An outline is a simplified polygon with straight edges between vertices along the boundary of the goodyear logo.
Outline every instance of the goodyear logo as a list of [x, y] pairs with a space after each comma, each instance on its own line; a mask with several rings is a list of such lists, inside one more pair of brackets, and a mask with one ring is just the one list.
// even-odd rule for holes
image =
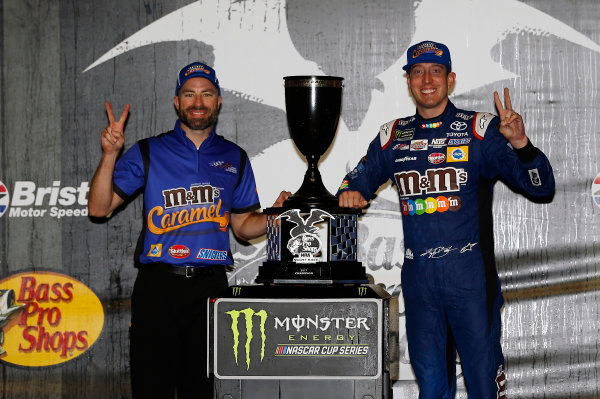
[[246, 365], [246, 369], [249, 370], [251, 361], [251, 344], [254, 338], [253, 331], [254, 323], [254, 319], [258, 317], [261, 343], [261, 363], [264, 358], [266, 339], [265, 326], [268, 316], [265, 310], [256, 311], [251, 308], [247, 308], [240, 311], [234, 310], [226, 312], [231, 318], [231, 329], [233, 333], [233, 349], [236, 365], [238, 365], [238, 357], [240, 341], [239, 321], [240, 315], [244, 315], [245, 325], [245, 335], [246, 337], [244, 346]]

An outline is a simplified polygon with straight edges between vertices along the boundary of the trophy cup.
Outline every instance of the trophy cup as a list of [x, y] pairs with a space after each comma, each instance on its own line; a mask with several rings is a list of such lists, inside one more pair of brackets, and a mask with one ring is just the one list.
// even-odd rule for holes
[[325, 188], [318, 167], [318, 161], [331, 145], [335, 136], [341, 111], [343, 78], [331, 76], [286, 76], [284, 80], [287, 120], [291, 136], [298, 149], [307, 159], [308, 165], [301, 188], [286, 200], [281, 208], [268, 208], [263, 211], [267, 214], [267, 259], [259, 269], [256, 283], [295, 284], [360, 284], [368, 282], [364, 267], [357, 260], [357, 238], [358, 216], [362, 211], [338, 207], [338, 199]]

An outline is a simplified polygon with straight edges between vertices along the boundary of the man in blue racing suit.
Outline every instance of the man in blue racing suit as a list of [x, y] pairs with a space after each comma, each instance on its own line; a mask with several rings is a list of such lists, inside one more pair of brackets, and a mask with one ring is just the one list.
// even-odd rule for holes
[[[92, 181], [88, 204], [90, 215], [101, 217], [110, 216], [113, 211], [139, 191], [144, 192], [144, 216], [142, 229], [135, 252], [135, 265], [138, 269], [131, 300], [130, 353], [132, 392], [134, 398], [213, 398], [212, 383], [207, 371], [207, 298], [217, 295], [227, 287], [226, 266], [234, 263], [229, 244], [229, 227], [238, 238], [246, 240], [266, 234], [266, 215], [256, 212], [260, 206], [251, 165], [245, 151], [235, 144], [216, 134], [216, 124], [221, 102], [220, 87], [214, 69], [197, 61], [183, 68], [179, 73], [175, 91], [174, 104], [179, 118], [172, 131], [138, 141], [119, 158], [124, 142], [123, 129], [130, 109], [127, 104], [119, 120], [115, 120], [110, 103], [105, 103], [110, 124], [101, 133], [102, 158]], [[280, 206], [291, 193], [283, 191], [273, 206]]]
[[398, 191], [402, 214], [405, 250], [401, 279], [405, 303], [407, 336], [410, 357], [420, 391], [419, 398], [453, 398], [456, 390], [455, 359], [458, 351], [469, 397], [488, 399], [505, 397], [504, 360], [500, 343], [502, 295], [495, 265], [492, 220], [492, 201], [493, 185], [498, 178], [531, 196], [548, 200], [554, 194], [554, 178], [549, 160], [527, 138], [521, 116], [513, 111], [508, 90], [504, 90], [505, 108], [497, 92], [493, 96], [500, 116], [458, 109], [448, 100], [448, 93], [454, 85], [456, 76], [452, 71], [450, 53], [445, 45], [430, 41], [424, 41], [408, 48], [406, 67], [408, 88], [416, 103], [416, 115], [397, 119], [382, 125], [378, 136], [370, 144], [366, 155], [345, 178], [338, 192], [340, 207], [364, 208], [379, 187], [389, 179]]

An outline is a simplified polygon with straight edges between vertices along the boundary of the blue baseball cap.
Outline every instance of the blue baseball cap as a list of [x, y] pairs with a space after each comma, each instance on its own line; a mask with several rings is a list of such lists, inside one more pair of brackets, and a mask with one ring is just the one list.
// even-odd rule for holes
[[207, 65], [199, 62], [195, 62], [188, 65], [181, 69], [179, 73], [175, 91], [175, 95], [177, 96], [180, 89], [188, 79], [198, 77], [204, 78], [209, 80], [217, 89], [219, 95], [221, 95], [219, 83], [217, 78], [214, 69]]
[[423, 41], [408, 48], [407, 53], [407, 63], [403, 68], [406, 72], [414, 65], [420, 63], [434, 63], [446, 66], [449, 72], [452, 70], [450, 52], [447, 46], [443, 44], [431, 41]]

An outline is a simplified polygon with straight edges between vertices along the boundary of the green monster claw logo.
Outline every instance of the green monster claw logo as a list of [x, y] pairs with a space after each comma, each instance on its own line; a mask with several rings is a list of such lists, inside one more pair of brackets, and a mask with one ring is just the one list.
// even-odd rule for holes
[[358, 287], [358, 290], [359, 296], [363, 296], [366, 295], [367, 291], [367, 288], [365, 287]]
[[233, 332], [233, 338], [234, 342], [233, 347], [236, 364], [238, 364], [238, 354], [239, 338], [238, 321], [240, 314], [244, 314], [246, 327], [246, 341], [245, 345], [247, 370], [249, 370], [250, 364], [250, 347], [253, 337], [252, 331], [253, 327], [253, 316], [260, 316], [261, 346], [261, 363], [264, 357], [266, 339], [265, 328], [265, 324], [268, 316], [265, 310], [261, 310], [257, 312], [250, 308], [247, 308], [240, 311], [232, 310], [225, 313], [230, 315], [232, 319], [231, 327]]

